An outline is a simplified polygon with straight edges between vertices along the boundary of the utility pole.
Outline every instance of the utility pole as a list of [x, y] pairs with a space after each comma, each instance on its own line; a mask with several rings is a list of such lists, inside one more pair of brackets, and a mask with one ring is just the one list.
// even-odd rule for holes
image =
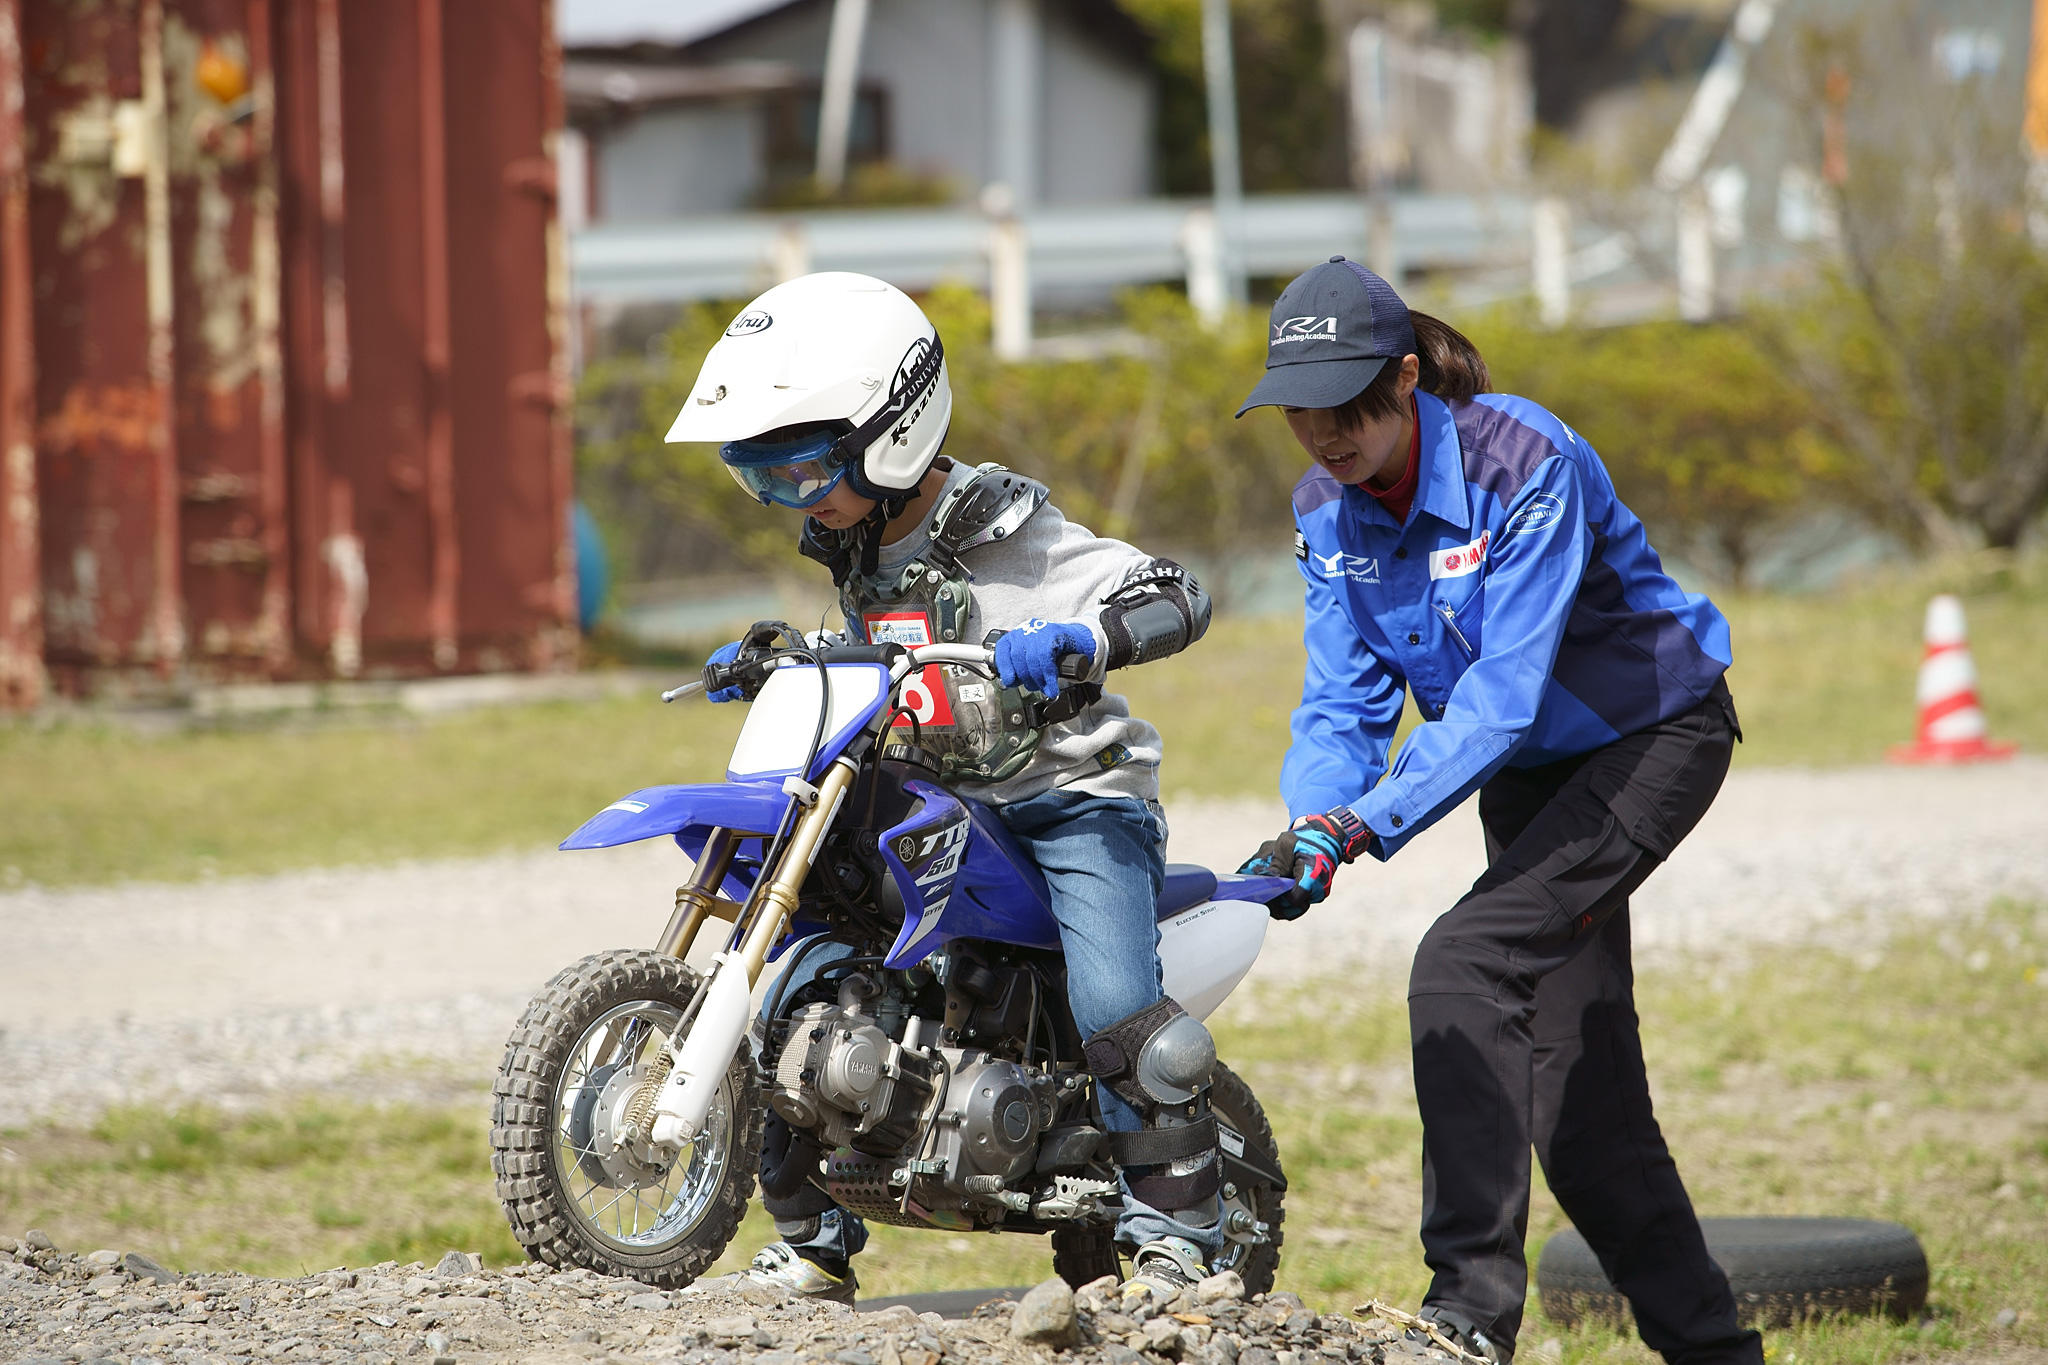
[[815, 177], [824, 190], [835, 193], [844, 181], [861, 49], [868, 10], [868, 0], [835, 0], [827, 42], [827, 50], [822, 82]]
[[1225, 286], [1231, 303], [1244, 305], [1248, 295], [1240, 243], [1242, 191], [1228, 0], [1203, 0], [1202, 34], [1211, 154], [1213, 193]]

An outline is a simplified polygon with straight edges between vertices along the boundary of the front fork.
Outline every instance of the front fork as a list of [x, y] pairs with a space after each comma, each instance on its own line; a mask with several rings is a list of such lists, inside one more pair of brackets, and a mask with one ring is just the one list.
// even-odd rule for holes
[[[844, 757], [834, 762], [815, 789], [796, 781], [785, 785], [803, 806], [777, 865], [765, 871], [745, 906], [734, 911], [742, 932], [738, 946], [724, 949], [712, 964], [665, 1055], [666, 1075], [658, 1064], [633, 1104], [630, 1126], [647, 1133], [656, 1147], [678, 1150], [700, 1132], [717, 1090], [748, 1028], [752, 990], [764, 970], [770, 949], [783, 936], [822, 842], [856, 776], [856, 764]], [[722, 879], [737, 839], [722, 830], [708, 842], [691, 882], [679, 890], [677, 909], [663, 938], [663, 951], [685, 954], [705, 919], [723, 908], [710, 894]]]

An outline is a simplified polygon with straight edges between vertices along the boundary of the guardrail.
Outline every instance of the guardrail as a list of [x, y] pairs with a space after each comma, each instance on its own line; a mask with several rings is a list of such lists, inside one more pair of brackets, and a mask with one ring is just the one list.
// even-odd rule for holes
[[572, 286], [577, 299], [603, 303], [747, 298], [776, 282], [815, 270], [850, 270], [879, 276], [912, 291], [953, 280], [990, 293], [997, 353], [1016, 359], [1032, 352], [1032, 314], [1038, 306], [1098, 300], [1111, 288], [1183, 280], [1197, 312], [1215, 318], [1225, 309], [1227, 270], [1283, 278], [1335, 253], [1363, 261], [1396, 281], [1426, 271], [1457, 308], [1534, 294], [1542, 317], [1554, 325], [1569, 315], [1608, 323], [1675, 312], [1695, 320], [1713, 315], [1732, 297], [1781, 275], [1787, 248], [1758, 243], [1740, 251], [1716, 251], [1701, 204], [1647, 201], [1632, 228], [1622, 232], [1577, 219], [1562, 200], [1518, 195], [1397, 194], [1377, 201], [1349, 193], [1250, 196], [1226, 225], [1209, 200], [1156, 199], [1129, 203], [1035, 209], [1016, 217], [995, 217], [963, 207], [735, 215], [592, 226], [571, 235]]
[[1005, 232], [1021, 236], [1032, 294], [1041, 300], [1067, 292], [1099, 292], [1106, 287], [1186, 279], [1197, 298], [1205, 295], [1228, 247], [1251, 274], [1288, 275], [1336, 252], [1402, 269], [1455, 269], [1526, 264], [1530, 249], [1531, 201], [1521, 196], [1405, 195], [1390, 198], [1377, 232], [1369, 202], [1350, 193], [1255, 196], [1244, 201], [1233, 230], [1223, 232], [1209, 201], [1160, 199], [1133, 203], [1035, 209], [1014, 220], [994, 219], [969, 209], [846, 210], [788, 215], [754, 214], [591, 226], [574, 234], [571, 247], [572, 286], [582, 300], [673, 301], [747, 296], [783, 278], [813, 270], [841, 269], [873, 274], [915, 290], [951, 279], [987, 289], [1002, 264]]

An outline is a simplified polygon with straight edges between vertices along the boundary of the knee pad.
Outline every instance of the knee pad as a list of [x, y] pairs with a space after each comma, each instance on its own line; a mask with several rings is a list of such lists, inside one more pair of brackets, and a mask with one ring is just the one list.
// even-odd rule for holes
[[1168, 997], [1104, 1028], [1085, 1043], [1089, 1073], [1132, 1105], [1146, 1126], [1139, 1131], [1110, 1133], [1111, 1154], [1124, 1174], [1133, 1196], [1154, 1208], [1171, 1211], [1197, 1208], [1215, 1195], [1220, 1185], [1217, 1123], [1207, 1104], [1210, 1077], [1216, 1058], [1213, 1040], [1204, 1026]]
[[1087, 1040], [1083, 1049], [1089, 1073], [1131, 1104], [1149, 1124], [1161, 1106], [1186, 1106], [1205, 1094], [1216, 1058], [1214, 1043], [1206, 1028], [1169, 997], [1164, 998], [1110, 1025]]

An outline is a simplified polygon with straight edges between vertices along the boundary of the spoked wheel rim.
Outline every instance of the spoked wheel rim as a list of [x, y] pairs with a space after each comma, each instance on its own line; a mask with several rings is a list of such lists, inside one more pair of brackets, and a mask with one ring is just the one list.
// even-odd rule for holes
[[736, 1152], [730, 1084], [722, 1080], [699, 1135], [672, 1162], [655, 1150], [616, 1141], [629, 1100], [674, 1035], [682, 1014], [676, 1007], [658, 1000], [622, 1002], [592, 1021], [577, 1038], [563, 1066], [551, 1106], [554, 1159], [567, 1202], [564, 1211], [598, 1241], [618, 1251], [639, 1254], [657, 1252], [686, 1238], [713, 1208]]

